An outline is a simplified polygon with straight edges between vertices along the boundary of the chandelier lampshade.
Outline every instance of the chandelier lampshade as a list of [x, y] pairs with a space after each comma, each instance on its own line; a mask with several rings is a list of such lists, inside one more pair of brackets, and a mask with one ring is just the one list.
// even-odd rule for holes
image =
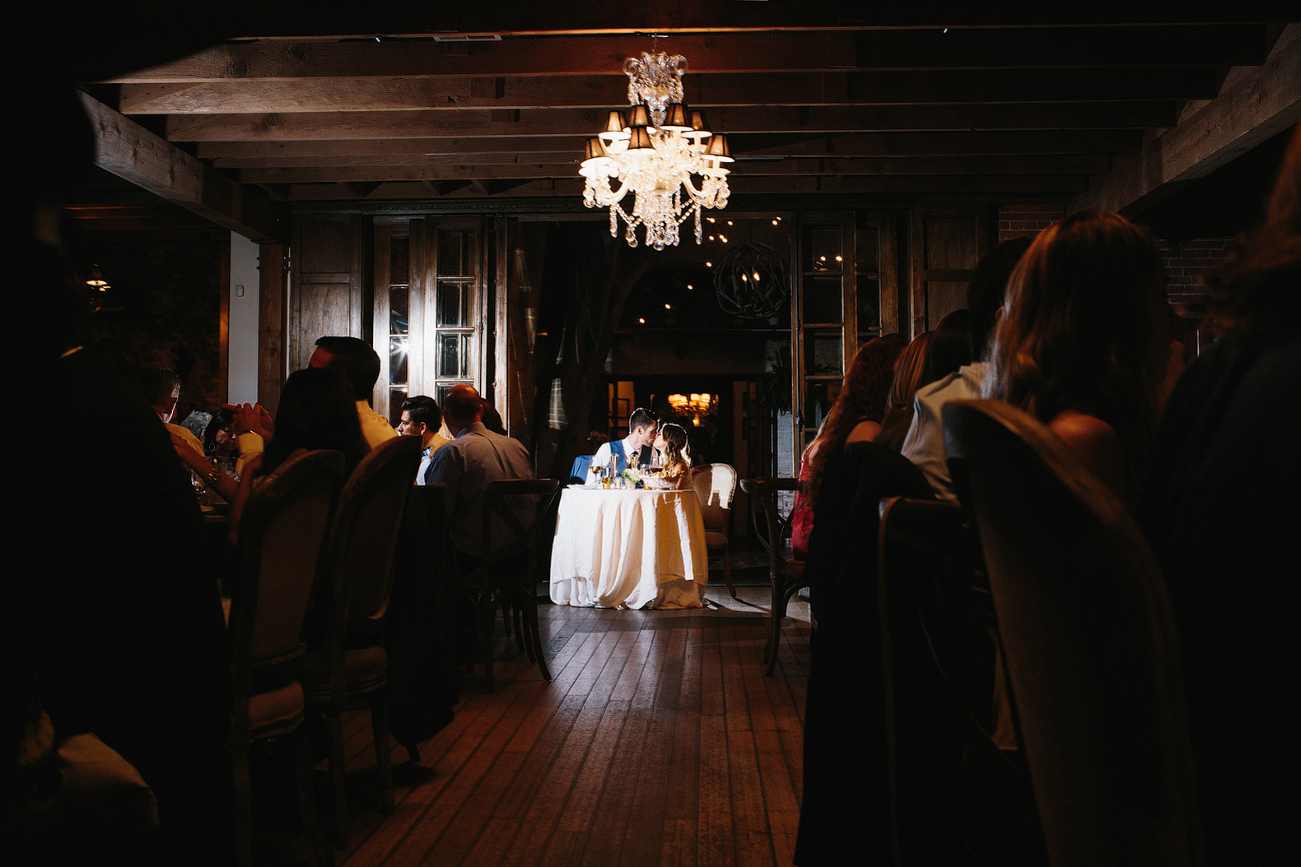
[[[679, 225], [690, 217], [695, 216], [695, 241], [702, 243], [701, 209], [725, 209], [730, 192], [726, 177], [729, 171], [723, 164], [733, 161], [724, 135], [711, 133], [702, 112], [691, 110], [684, 104], [681, 79], [688, 65], [681, 55], [643, 53], [640, 59], [628, 58], [623, 67], [629, 78], [629, 114], [611, 110], [600, 134], [587, 142], [580, 174], [586, 179], [584, 205], [609, 209], [611, 236], [617, 236], [620, 217], [625, 223], [625, 237], [630, 246], [638, 245], [637, 228], [644, 228], [644, 242], [658, 251], [679, 243]], [[631, 214], [623, 205], [631, 193]]]

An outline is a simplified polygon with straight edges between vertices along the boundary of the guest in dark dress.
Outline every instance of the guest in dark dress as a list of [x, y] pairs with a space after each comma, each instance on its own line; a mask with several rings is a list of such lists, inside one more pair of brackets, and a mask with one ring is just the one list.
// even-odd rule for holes
[[797, 496], [792, 524], [792, 550], [797, 558], [802, 558], [807, 548], [818, 493], [832, 452], [847, 443], [871, 441], [880, 431], [888, 392], [894, 377], [895, 365], [906, 344], [904, 338], [897, 333], [882, 336], [866, 343], [859, 349], [847, 372], [841, 389], [816, 438], [806, 449], [802, 457], [800, 473], [801, 489]]
[[930, 500], [933, 496], [924, 475], [902, 455], [877, 442], [860, 442], [829, 449], [804, 571], [811, 585], [816, 628], [812, 641], [804, 731], [803, 794], [794, 863], [801, 867], [891, 862], [891, 831], [888, 803], [885, 699], [877, 599], [876, 552], [879, 500], [898, 495]]
[[1292, 704], [1298, 692], [1297, 661], [1301, 653], [1296, 628], [1297, 527], [1301, 527], [1301, 244], [1301, 132], [1294, 133], [1262, 227], [1247, 237], [1238, 258], [1212, 279], [1214, 324], [1226, 334], [1188, 368], [1169, 400], [1155, 442], [1151, 470], [1140, 502], [1139, 517], [1166, 576], [1182, 650], [1197, 782], [1209, 864], [1278, 864], [1295, 856], [1294, 830], [1298, 765]]

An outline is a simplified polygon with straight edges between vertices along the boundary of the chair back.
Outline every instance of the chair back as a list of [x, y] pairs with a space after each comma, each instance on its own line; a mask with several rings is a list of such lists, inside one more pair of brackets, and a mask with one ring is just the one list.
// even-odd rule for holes
[[337, 603], [332, 624], [340, 640], [344, 626], [349, 624], [364, 628], [383, 619], [391, 590], [393, 553], [407, 499], [421, 456], [421, 440], [417, 437], [396, 437], [372, 449], [355, 468], [343, 488], [331, 530], [329, 551], [332, 594]]
[[272, 473], [257, 482], [243, 509], [237, 550], [238, 579], [233, 596], [230, 623], [236, 691], [246, 699], [235, 704], [247, 713], [247, 695], [257, 691], [250, 684], [250, 669], [254, 666], [270, 667], [301, 656], [300, 637], [334, 503], [340, 487], [345, 457], [339, 451], [309, 451], [286, 461]]
[[[988, 863], [1047, 864], [1031, 784], [1020, 750], [1002, 750], [996, 742], [995, 668], [1001, 643], [978, 539], [963, 509], [955, 502], [897, 497], [879, 501], [880, 524], [877, 548], [877, 579], [883, 671], [888, 790], [897, 863], [946, 863], [974, 855]], [[958, 831], [964, 822], [982, 827], [985, 833], [965, 836]], [[965, 854], [951, 849], [957, 840], [969, 850]], [[948, 781], [961, 778], [968, 783], [956, 789]]]
[[[560, 488], [559, 479], [509, 479], [489, 482], [485, 489], [482, 530], [483, 550], [482, 562], [469, 577], [469, 581], [491, 583], [508, 563], [517, 564], [522, 568], [512, 569], [521, 580], [533, 572], [537, 545], [536, 530], [542, 518], [550, 509]], [[527, 556], [527, 567], [519, 557]]]
[[579, 484], [586, 484], [591, 462], [593, 455], [582, 455], [575, 458], [568, 477], [565, 482], [566, 485]]
[[752, 519], [756, 537], [768, 555], [774, 574], [780, 574], [786, 561], [783, 552], [783, 544], [789, 537], [792, 512], [782, 517], [778, 502], [778, 493], [784, 491], [798, 491], [799, 480], [791, 478], [757, 478], [741, 480], [739, 485], [750, 497]]
[[1050, 859], [1053, 865], [1100, 864], [1188, 865], [1203, 863], [1180, 662], [1166, 590], [1149, 547], [1118, 499], [1075, 461], [1060, 440], [1029, 414], [997, 401], [955, 401], [942, 409], [950, 467], [977, 520], [1025, 750]]
[[697, 472], [693, 473], [693, 486], [698, 498], [706, 530], [727, 534], [730, 517], [730, 507], [737, 488], [737, 474], [733, 466], [721, 463], [704, 464]]

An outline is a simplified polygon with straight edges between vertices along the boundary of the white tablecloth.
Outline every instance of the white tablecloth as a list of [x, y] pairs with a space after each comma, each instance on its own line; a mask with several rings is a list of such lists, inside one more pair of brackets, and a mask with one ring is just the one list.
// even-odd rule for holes
[[708, 573], [704, 525], [695, 491], [609, 490], [574, 486], [562, 492], [551, 561], [550, 594], [554, 603], [566, 605], [635, 608], [702, 608], [701, 595]]

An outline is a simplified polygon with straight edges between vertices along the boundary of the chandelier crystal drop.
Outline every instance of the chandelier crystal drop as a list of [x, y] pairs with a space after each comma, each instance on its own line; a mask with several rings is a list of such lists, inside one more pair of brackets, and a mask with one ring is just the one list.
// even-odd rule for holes
[[[657, 250], [679, 244], [679, 225], [694, 214], [696, 244], [702, 243], [701, 208], [725, 209], [729, 194], [724, 163], [733, 162], [725, 135], [710, 132], [702, 112], [690, 111], [683, 102], [682, 78], [688, 64], [682, 55], [643, 53], [640, 59], [628, 58], [623, 67], [629, 79], [629, 114], [611, 110], [603, 131], [588, 141], [580, 173], [586, 180], [584, 203], [587, 207], [609, 207], [611, 236], [617, 236], [620, 216], [626, 224], [625, 238], [630, 246], [637, 246], [636, 227], [644, 227], [644, 242]], [[633, 197], [631, 215], [622, 204], [631, 191]]]

